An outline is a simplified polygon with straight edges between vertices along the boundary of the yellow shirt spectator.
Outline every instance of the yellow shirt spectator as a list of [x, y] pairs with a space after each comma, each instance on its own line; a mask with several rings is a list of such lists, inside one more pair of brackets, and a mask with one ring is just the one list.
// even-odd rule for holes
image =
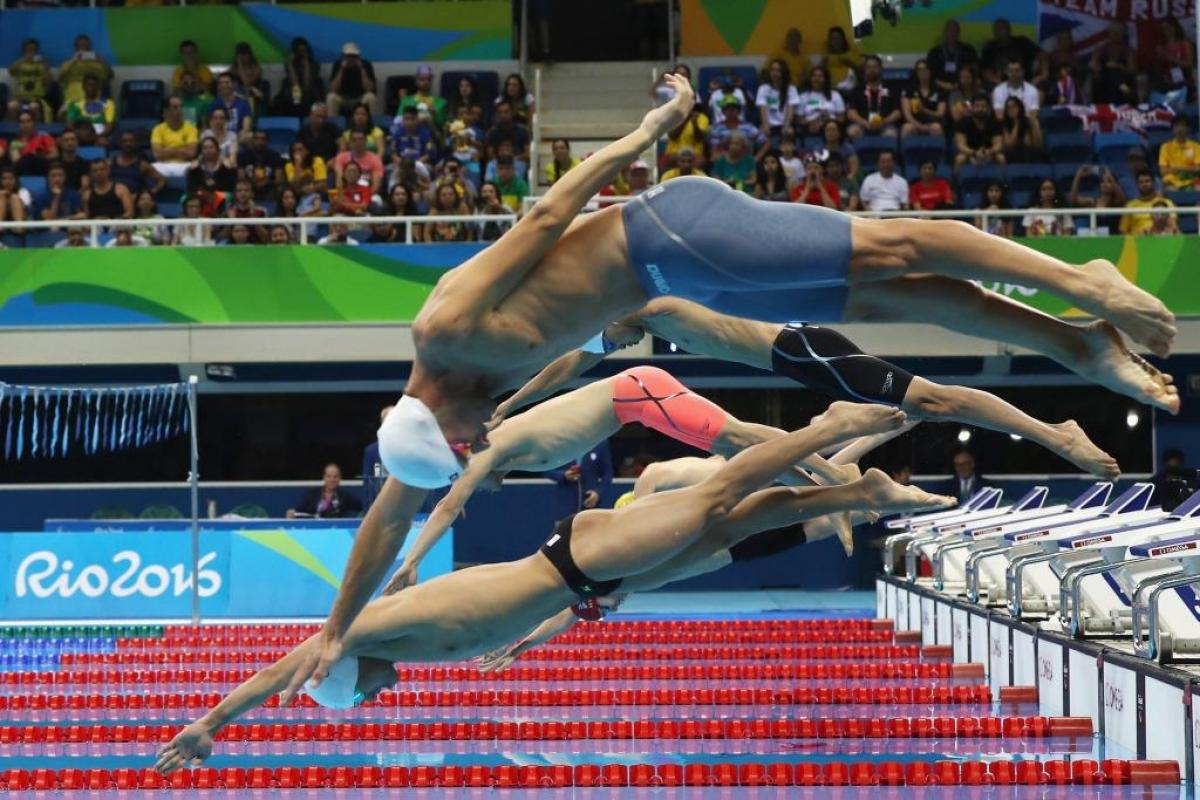
[[581, 161], [578, 157], [571, 157], [568, 164], [564, 167], [559, 165], [557, 161], [552, 160], [545, 166], [545, 177], [548, 184], [552, 185], [564, 174], [579, 165]]
[[325, 186], [328, 181], [327, 166], [323, 158], [319, 156], [314, 156], [312, 162], [311, 169], [305, 168], [297, 169], [295, 163], [289, 162], [285, 165], [285, 177], [288, 184], [296, 185], [303, 179], [310, 176], [316, 186], [321, 187]]
[[[190, 70], [196, 77], [199, 84], [203, 87], [207, 88], [212, 86], [214, 78], [211, 68], [204, 64], [198, 64]], [[182, 77], [184, 73], [188, 68], [182, 65], [176, 67], [172, 75], [171, 83], [172, 89], [178, 89], [182, 81]], [[127, 6], [130, 0], [126, 0]]]
[[[1162, 226], [1173, 230], [1177, 226], [1175, 213], [1168, 215], [1162, 212], [1155, 214], [1150, 213], [1127, 215], [1121, 218], [1120, 229], [1122, 233], [1130, 235], [1141, 235], [1155, 232], [1155, 217], [1162, 217], [1170, 220], [1170, 224]], [[1136, 198], [1126, 202], [1125, 207], [1142, 209], [1163, 208], [1175, 209], [1175, 204], [1169, 199], [1156, 195], [1149, 198]]]
[[664, 183], [670, 180], [685, 175], [708, 176], [703, 170], [693, 168], [684, 173], [677, 167], [667, 171], [661, 175], [659, 182]]
[[160, 123], [153, 128], [151, 135], [151, 146], [169, 149], [184, 147], [198, 143], [199, 134], [195, 126], [188, 122], [183, 121], [178, 129], [171, 128], [166, 122]]
[[707, 141], [710, 126], [708, 117], [701, 113], [693, 113], [680, 129], [678, 135], [668, 135], [665, 153], [670, 157], [675, 157], [681, 150], [690, 149], [695, 153], [702, 154]]
[[65, 64], [59, 74], [59, 81], [63, 87], [64, 102], [68, 105], [84, 98], [83, 83], [84, 78], [93, 74], [102, 84], [112, 77], [112, 71], [108, 64], [97, 57], [90, 51], [84, 51], [91, 54], [90, 57], [74, 57]]
[[1159, 167], [1163, 177], [1163, 181], [1169, 188], [1184, 189], [1195, 186], [1200, 175], [1200, 143], [1187, 138], [1182, 142], [1172, 139], [1162, 144], [1159, 151]]

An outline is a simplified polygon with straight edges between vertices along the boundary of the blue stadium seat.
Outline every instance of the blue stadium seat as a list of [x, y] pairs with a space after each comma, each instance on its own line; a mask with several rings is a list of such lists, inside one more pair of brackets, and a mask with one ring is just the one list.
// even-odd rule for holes
[[157, 202], [158, 211], [163, 217], [168, 219], [179, 218], [182, 213], [182, 205], [178, 202], [164, 202]]
[[946, 157], [946, 145], [945, 138], [941, 136], [910, 135], [900, 139], [901, 154], [905, 164], [914, 164], [918, 166], [925, 160], [931, 160], [940, 165]]
[[807, 152], [822, 149], [824, 146], [824, 141], [823, 137], [817, 136], [806, 136], [803, 141], [802, 151]]
[[1180, 231], [1183, 234], [1193, 235], [1200, 231], [1200, 222], [1195, 214], [1178, 214], [1177, 220]]
[[1194, 190], [1185, 190], [1171, 191], [1167, 190], [1164, 194], [1173, 201], [1177, 206], [1184, 207], [1189, 207], [1200, 206], [1200, 191]]
[[1092, 163], [1094, 153], [1091, 133], [1080, 133], [1078, 134], [1046, 134], [1046, 150], [1052, 162]]
[[886, 150], [897, 151], [897, 138], [890, 136], [873, 136], [865, 135], [852, 141], [859, 158], [863, 170], [867, 172], [874, 171], [880, 154]]
[[60, 241], [66, 237], [65, 231], [61, 231], [48, 229], [28, 230], [25, 239], [25, 247], [30, 248], [52, 248]]
[[[385, 82], [385, 88], [384, 107], [386, 112], [392, 115], [396, 115], [399, 105], [399, 92], [402, 87], [409, 93], [414, 92], [416, 88], [415, 75], [394, 75], [387, 78]], [[337, 109], [330, 109], [330, 111], [337, 111]], [[339, 127], [345, 128], [344, 124]]]
[[987, 185], [994, 181], [1005, 182], [1005, 175], [1004, 168], [998, 165], [987, 164], [983, 165], [964, 164], [958, 171], [957, 176], [959, 191], [964, 195], [974, 193], [982, 194], [986, 189]]
[[485, 112], [490, 108], [500, 90], [500, 75], [494, 71], [473, 71], [451, 70], [441, 73], [439, 81], [440, 95], [444, 98], [450, 99], [457, 96], [458, 82], [464, 77], [470, 78], [475, 82], [476, 93], [484, 107]]
[[[47, 185], [47, 178], [43, 176], [26, 175], [21, 177], [20, 181], [22, 187], [28, 190], [35, 198], [42, 193], [46, 191]], [[81, 156], [83, 148], [80, 148]]]
[[1192, 127], [1192, 130], [1195, 131], [1200, 120], [1200, 106], [1194, 103], [1191, 103], [1175, 108], [1177, 116], [1181, 116], [1187, 118]]
[[1039, 122], [1044, 134], [1073, 134], [1082, 132], [1082, 120], [1061, 108], [1051, 107], [1040, 109], [1038, 113]]
[[1006, 165], [1006, 175], [1009, 187], [1011, 192], [1025, 191], [1036, 192], [1043, 180], [1052, 176], [1050, 168], [1043, 164], [1028, 164], [1021, 163]]
[[96, 146], [82, 146], [78, 148], [78, 156], [84, 160], [91, 161], [101, 159], [107, 157], [107, 152], [104, 147]]
[[15, 121], [0, 121], [0, 137], [9, 138], [16, 136], [19, 132], [19, 124]]
[[1010, 207], [1016, 209], [1023, 209], [1028, 208], [1031, 204], [1033, 196], [1033, 192], [1025, 190], [1010, 190], [1009, 195], [1009, 199]]
[[373, 119], [374, 124], [382, 129], [386, 133], [390, 130], [395, 118], [385, 114], [378, 114]]
[[37, 126], [40, 130], [52, 136], [56, 137], [62, 134], [65, 129], [65, 125], [61, 122], [46, 122]]
[[1094, 147], [1099, 163], [1110, 166], [1114, 164], [1124, 163], [1129, 149], [1143, 146], [1142, 138], [1131, 132], [1113, 132], [1111, 133], [1095, 133], [1094, 138]]
[[[1061, 194], [1065, 196], [1069, 193], [1079, 164], [1065, 163], [1057, 163], [1053, 165], [1053, 176]], [[1084, 194], [1097, 194], [1099, 187], [1099, 175], [1093, 171], [1080, 177], [1079, 191]]]
[[281, 117], [269, 116], [259, 118], [256, 123], [257, 129], [267, 133], [269, 147], [285, 155], [290, 151], [291, 142], [295, 139], [300, 126], [298, 118], [292, 117]]
[[983, 200], [983, 193], [978, 191], [971, 191], [969, 192], [962, 192], [959, 196], [959, 204], [961, 208], [968, 209], [975, 209], [979, 208]]
[[136, 117], [160, 119], [162, 115], [165, 86], [162, 80], [130, 80], [122, 83], [120, 94], [121, 117]]
[[1146, 141], [1145, 146], [1148, 152], [1148, 158], [1153, 163], [1157, 165], [1159, 149], [1161, 145], [1172, 138], [1172, 133], [1169, 128], [1157, 127], [1146, 130]]

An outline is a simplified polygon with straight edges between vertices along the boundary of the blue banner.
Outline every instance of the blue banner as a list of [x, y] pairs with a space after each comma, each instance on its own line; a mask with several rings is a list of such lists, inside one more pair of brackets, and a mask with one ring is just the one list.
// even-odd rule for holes
[[[175, 529], [141, 532], [114, 530], [81, 532], [0, 534], [0, 575], [5, 576], [0, 599], [6, 621], [185, 618], [192, 614], [192, 584], [196, 580], [201, 598], [201, 614], [203, 618], [288, 617], [324, 617], [332, 606], [353, 541], [354, 529], [347, 527], [319, 530], [278, 525], [272, 528], [220, 530], [201, 528], [199, 571], [193, 574], [190, 531]], [[452, 570], [453, 532], [440, 541], [421, 564], [422, 581]], [[414, 542], [424, 518], [416, 520], [403, 552]]]

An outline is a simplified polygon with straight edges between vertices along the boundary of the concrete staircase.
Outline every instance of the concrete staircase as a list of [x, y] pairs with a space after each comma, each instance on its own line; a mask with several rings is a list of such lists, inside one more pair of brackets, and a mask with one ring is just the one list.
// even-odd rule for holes
[[[651, 91], [657, 62], [602, 62], [598, 63], [560, 63], [533, 67], [541, 70], [537, 156], [539, 172], [531, 182], [536, 194], [545, 191], [544, 167], [551, 159], [551, 141], [562, 136], [571, 141], [573, 156], [582, 157], [625, 135], [638, 125], [652, 102]], [[644, 156], [653, 163], [653, 151]]]

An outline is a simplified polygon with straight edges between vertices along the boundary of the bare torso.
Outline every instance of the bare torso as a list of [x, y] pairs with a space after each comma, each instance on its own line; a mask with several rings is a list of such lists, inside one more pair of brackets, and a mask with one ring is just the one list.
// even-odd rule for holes
[[356, 654], [403, 662], [438, 662], [468, 659], [520, 638], [543, 621], [573, 603], [577, 598], [547, 559], [539, 552], [518, 561], [475, 567], [450, 573], [373, 602], [363, 612], [356, 624], [382, 633], [383, 641], [355, 648]]
[[629, 262], [620, 208], [615, 206], [576, 218], [531, 272], [482, 319], [466, 319], [454, 300], [455, 283], [467, 270], [487, 272], [500, 249], [493, 246], [442, 277], [413, 324], [418, 359], [427, 369], [474, 375], [501, 388], [511, 384], [514, 376], [527, 377], [558, 356], [582, 344], [611, 321], [645, 304], [646, 295]]
[[504, 472], [515, 470], [542, 471], [553, 469], [573, 460], [618, 431], [622, 426], [614, 411], [611, 399], [614, 377], [595, 382], [547, 401], [527, 411], [506, 420], [490, 434], [492, 449], [503, 453], [489, 465], [489, 470]]

